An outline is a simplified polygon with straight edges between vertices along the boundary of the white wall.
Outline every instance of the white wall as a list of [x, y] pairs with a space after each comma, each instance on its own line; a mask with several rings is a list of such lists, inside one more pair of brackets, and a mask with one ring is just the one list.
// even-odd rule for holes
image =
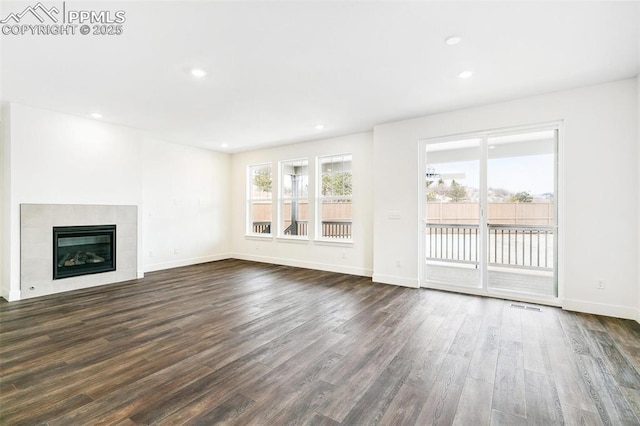
[[[142, 197], [141, 190], [141, 145], [137, 142], [139, 135], [127, 128], [109, 125], [96, 121], [11, 103], [10, 174], [10, 199], [8, 207], [9, 234], [10, 248], [5, 255], [10, 258], [8, 283], [3, 284], [3, 297], [13, 300], [19, 298], [20, 284], [20, 225], [19, 207], [21, 203], [66, 204], [103, 204], [140, 205]], [[141, 258], [139, 253], [137, 265], [141, 265]]]
[[[371, 167], [372, 153], [372, 133], [362, 133], [353, 135], [253, 151], [233, 155], [231, 172], [232, 190], [231, 232], [233, 257], [278, 264], [370, 276], [372, 272], [372, 177], [373, 171]], [[279, 161], [305, 158], [309, 158], [309, 188], [315, 188], [315, 157], [343, 153], [353, 153], [353, 244], [331, 244], [314, 242], [312, 234], [309, 241], [293, 241], [279, 238], [245, 237], [247, 166], [252, 164], [272, 162], [274, 179], [273, 193], [275, 198], [278, 190], [277, 171]], [[315, 218], [313, 192], [310, 190], [310, 224]], [[274, 199], [273, 211], [276, 212], [276, 203]], [[314, 233], [310, 225], [309, 234]]]
[[143, 255], [145, 272], [155, 270], [228, 258], [230, 250], [230, 224], [229, 155], [156, 140], [146, 139], [143, 144], [143, 221], [144, 251]]
[[[403, 285], [417, 286], [419, 281], [418, 236], [418, 149], [419, 139], [560, 120], [564, 121], [564, 136], [561, 141], [564, 161], [562, 169], [564, 210], [561, 224], [564, 237], [564, 260], [560, 266], [561, 288], [564, 306], [569, 309], [633, 318], [636, 310], [633, 301], [639, 299], [637, 294], [639, 249], [638, 242], [639, 213], [638, 146], [637, 78], [595, 86], [376, 126], [374, 130], [373, 167], [387, 172], [374, 175], [374, 280]], [[401, 220], [387, 220], [387, 211], [401, 211]], [[599, 278], [607, 281], [607, 290], [597, 290], [595, 284]], [[396, 258], [401, 260], [401, 268], [395, 265]], [[615, 203], [616, 209], [608, 208], [609, 203]]]
[[[218, 203], [228, 198], [228, 190], [220, 183], [228, 179], [228, 156], [154, 140], [146, 140], [141, 132], [125, 127], [17, 104], [10, 104], [11, 132], [8, 144], [10, 151], [10, 183], [5, 188], [8, 198], [5, 221], [9, 231], [7, 241], [9, 249], [2, 254], [9, 266], [3, 273], [2, 296], [9, 300], [20, 299], [20, 262], [19, 207], [21, 203], [138, 205], [138, 277], [143, 271], [206, 260], [228, 252], [228, 237], [216, 227], [220, 221], [228, 220], [226, 209]], [[167, 185], [166, 196], [177, 200], [177, 208], [168, 212], [158, 202], [162, 185]], [[165, 224], [154, 221], [165, 213], [176, 219], [166, 239], [157, 237], [156, 231], [167, 229]], [[195, 198], [201, 201], [197, 208], [185, 208]], [[157, 214], [147, 224], [142, 212]], [[194, 242], [193, 248], [181, 250], [187, 240]], [[158, 257], [147, 258], [149, 251], [157, 252]], [[180, 230], [176, 229], [182, 222], [187, 225]], [[205, 233], [213, 231], [214, 235], [209, 238]], [[210, 165], [214, 170], [205, 170]], [[197, 230], [194, 224], [202, 225]]]
[[[563, 152], [564, 252], [561, 274], [564, 306], [570, 309], [640, 319], [640, 171], [640, 102], [639, 78], [376, 126], [372, 132], [241, 153], [230, 156], [145, 138], [137, 130], [15, 104], [3, 110], [2, 190], [3, 206], [2, 296], [10, 300], [19, 299], [19, 204], [25, 203], [138, 204], [140, 217], [139, 264], [146, 271], [232, 256], [246, 259], [364, 275], [374, 275], [375, 281], [412, 286], [419, 285], [418, 232], [418, 140], [425, 138], [559, 120], [564, 122]], [[246, 165], [271, 161], [276, 169], [278, 161], [308, 157], [311, 163], [310, 186], [315, 185], [315, 156], [348, 152], [354, 153], [354, 243], [350, 245], [323, 245], [310, 242], [294, 243], [275, 238], [261, 239], [245, 237]], [[607, 290], [595, 290], [595, 280], [607, 280]], [[388, 220], [388, 211], [400, 211], [400, 220]], [[607, 208], [609, 201], [621, 207], [614, 210]], [[90, 171], [94, 178], [80, 178]]]

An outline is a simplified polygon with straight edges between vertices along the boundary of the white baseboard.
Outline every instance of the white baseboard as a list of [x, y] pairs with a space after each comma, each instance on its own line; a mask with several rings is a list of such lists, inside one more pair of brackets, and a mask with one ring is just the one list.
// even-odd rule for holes
[[290, 259], [261, 256], [249, 255], [238, 253], [232, 253], [230, 257], [236, 259], [259, 262], [309, 269], [340, 273], [360, 276], [371, 277], [372, 271], [368, 269], [339, 265], [327, 264], [312, 262], [299, 261]]
[[221, 260], [228, 259], [233, 256], [226, 254], [219, 254], [217, 255], [213, 255], [195, 258], [182, 259], [173, 261], [146, 265], [144, 266], [143, 273], [162, 270], [167, 269], [204, 263]]
[[[143, 271], [137, 271], [137, 278], [143, 278], [145, 272], [155, 271], [233, 258], [237, 259], [267, 263], [332, 272], [371, 277], [375, 283], [388, 284], [419, 289], [419, 283], [418, 279], [378, 274], [373, 274], [372, 270], [341, 265], [335, 265], [312, 262], [298, 261], [289, 259], [231, 253], [232, 254], [221, 254], [195, 258], [184, 259], [168, 262], [146, 265]], [[562, 308], [567, 310], [634, 320], [640, 323], [640, 310], [634, 307], [597, 303], [580, 300], [564, 299], [562, 303]], [[2, 287], [1, 292], [1, 297], [10, 302], [21, 300], [20, 290], [12, 290]]]
[[388, 284], [406, 287], [415, 288], [419, 288], [419, 282], [417, 279], [394, 276], [392, 276], [377, 274], [373, 274], [373, 281], [376, 283]]
[[12, 291], [3, 287], [1, 291], [2, 291], [1, 295], [6, 301], [11, 302], [21, 300], [21, 295], [19, 290], [14, 290]]
[[566, 310], [601, 315], [634, 320], [640, 322], [639, 317], [640, 311], [632, 307], [626, 306], [604, 304], [578, 300], [564, 299], [562, 302], [562, 308]]

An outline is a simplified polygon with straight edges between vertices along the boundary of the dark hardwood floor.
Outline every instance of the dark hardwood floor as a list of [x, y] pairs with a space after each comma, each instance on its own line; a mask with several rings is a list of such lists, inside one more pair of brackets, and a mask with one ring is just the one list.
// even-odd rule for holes
[[640, 425], [640, 325], [632, 321], [568, 312], [544, 306], [541, 312], [511, 307], [508, 301], [375, 284], [366, 278], [234, 260], [229, 260], [152, 273], [140, 280], [13, 303], [0, 302], [0, 423], [8, 425], [179, 424], [358, 425], [501, 424], [570, 425], [585, 424]]

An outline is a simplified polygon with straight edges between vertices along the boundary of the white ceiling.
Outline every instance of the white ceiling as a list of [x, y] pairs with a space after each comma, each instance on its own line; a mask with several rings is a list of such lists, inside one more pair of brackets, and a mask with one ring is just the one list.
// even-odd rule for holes
[[[78, 2], [67, 1], [66, 8], [127, 12], [122, 36], [1, 36], [2, 101], [16, 102], [84, 116], [98, 110], [103, 116], [102, 120], [147, 130], [162, 139], [230, 152], [371, 130], [375, 124], [635, 76], [640, 72], [640, 2], [348, 2]], [[34, 3], [3, 2], [1, 17]], [[206, 69], [208, 75], [199, 81], [188, 73], [194, 65]], [[452, 33], [464, 37], [457, 46], [447, 46], [443, 40]], [[473, 70], [474, 76], [464, 81], [456, 76], [463, 70]], [[48, 6], [62, 3], [42, 1]], [[326, 127], [317, 131], [317, 123]]]

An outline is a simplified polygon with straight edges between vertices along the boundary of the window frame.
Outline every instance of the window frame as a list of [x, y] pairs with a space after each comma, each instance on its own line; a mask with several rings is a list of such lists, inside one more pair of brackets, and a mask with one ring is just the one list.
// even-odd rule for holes
[[[345, 153], [340, 153], [324, 155], [316, 157], [316, 183], [315, 187], [316, 191], [315, 228], [315, 241], [322, 244], [351, 244], [354, 242], [353, 227], [354, 221], [353, 210], [352, 210], [349, 225], [349, 237], [332, 237], [323, 235], [323, 214], [322, 216], [323, 203], [327, 201], [349, 201], [351, 204], [351, 210], [353, 207], [353, 153], [347, 152]], [[325, 196], [322, 194], [323, 182], [323, 159], [335, 157], [343, 157], [342, 163], [344, 163], [344, 157], [349, 157], [351, 161], [351, 168], [350, 172], [351, 178], [351, 194], [347, 196]]]
[[[286, 235], [285, 233], [286, 229], [284, 225], [284, 204], [287, 200], [292, 201], [306, 201], [308, 206], [308, 217], [310, 212], [311, 206], [309, 194], [310, 162], [308, 157], [300, 158], [278, 161], [278, 179], [279, 185], [277, 203], [278, 203], [277, 210], [278, 230], [277, 239], [298, 240], [309, 241], [310, 228], [311, 216], [307, 220], [307, 231], [306, 235]], [[297, 162], [306, 162], [307, 174], [306, 172], [307, 190], [307, 194], [303, 197], [286, 196], [284, 193], [285, 189], [284, 180], [285, 177], [284, 168], [286, 164], [294, 163]]]
[[[272, 238], [275, 234], [274, 230], [273, 199], [274, 182], [273, 175], [273, 162], [261, 162], [263, 163], [247, 164], [246, 201], [246, 218], [245, 235], [250, 237], [263, 238]], [[253, 198], [253, 170], [258, 169], [265, 166], [268, 166], [270, 171], [271, 181], [271, 189], [269, 198]], [[254, 232], [253, 227], [253, 202], [263, 202], [266, 204], [270, 204], [271, 214], [269, 221], [269, 232]]]

